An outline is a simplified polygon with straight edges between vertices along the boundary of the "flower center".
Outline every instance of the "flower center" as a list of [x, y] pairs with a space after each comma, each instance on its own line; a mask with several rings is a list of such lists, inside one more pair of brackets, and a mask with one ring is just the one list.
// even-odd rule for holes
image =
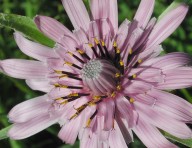
[[108, 95], [111, 93], [116, 90], [117, 84], [119, 82], [119, 78], [115, 76], [120, 73], [118, 69], [113, 65], [113, 63], [107, 60], [101, 59], [93, 59], [95, 60], [91, 60], [83, 66], [82, 72], [81, 72], [83, 80], [84, 85], [88, 87], [91, 91], [93, 95]]

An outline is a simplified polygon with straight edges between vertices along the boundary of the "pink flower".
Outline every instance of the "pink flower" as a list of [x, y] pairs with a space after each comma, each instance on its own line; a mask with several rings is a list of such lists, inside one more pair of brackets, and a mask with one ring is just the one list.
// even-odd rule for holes
[[34, 42], [30, 41], [17, 32], [14, 35], [17, 43], [22, 52], [39, 61], [32, 60], [10, 59], [0, 61], [0, 68], [2, 72], [12, 77], [22, 79], [26, 79], [26, 83], [34, 90], [44, 91], [45, 95], [26, 101], [15, 106], [9, 113], [9, 119], [14, 123], [9, 132], [9, 137], [13, 139], [23, 139], [35, 134], [56, 123], [61, 124], [61, 129], [58, 135], [60, 139], [69, 144], [73, 144], [78, 136], [80, 140], [80, 145], [82, 148], [86, 147], [99, 148], [105, 147], [116, 148], [126, 148], [129, 143], [133, 141], [132, 130], [148, 148], [168, 148], [177, 147], [165, 138], [158, 129], [161, 129], [179, 138], [185, 139], [192, 137], [192, 132], [185, 123], [192, 123], [192, 105], [183, 99], [165, 91], [168, 90], [184, 88], [192, 86], [192, 68], [188, 66], [191, 62], [191, 57], [184, 53], [173, 53], [162, 56], [159, 56], [162, 50], [161, 44], [180, 24], [184, 18], [188, 10], [186, 5], [181, 3], [170, 9], [158, 20], [154, 18], [150, 19], [153, 11], [155, 0], [142, 0], [134, 18], [132, 22], [125, 20], [118, 28], [117, 0], [91, 0], [91, 15], [89, 15], [82, 1], [83, 0], [62, 0], [65, 9], [75, 29], [73, 33], [57, 21], [49, 17], [43, 16], [35, 16], [35, 22], [38, 28], [46, 35], [56, 42], [54, 50]]

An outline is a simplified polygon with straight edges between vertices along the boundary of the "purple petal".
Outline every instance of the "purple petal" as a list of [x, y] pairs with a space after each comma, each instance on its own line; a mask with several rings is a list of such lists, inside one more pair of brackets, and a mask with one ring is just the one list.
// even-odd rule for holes
[[145, 101], [149, 100], [150, 97], [152, 101], [153, 99], [154, 101], [153, 105], [152, 103], [154, 109], [158, 109], [171, 117], [181, 121], [188, 122], [192, 122], [192, 105], [182, 98], [179, 97], [170, 93], [158, 90], [151, 90], [153, 91], [149, 91], [144, 97], [142, 94], [142, 99], [147, 100]]
[[143, 104], [142, 102], [142, 104], [137, 101], [135, 101], [134, 105], [139, 114], [144, 120], [144, 121], [154, 125], [155, 126], [179, 138], [184, 139], [188, 139], [192, 137], [192, 132], [188, 126], [184, 123], [169, 117], [170, 116], [165, 116], [160, 112], [153, 109], [153, 106], [151, 107], [148, 106]]
[[55, 117], [50, 117], [50, 115], [48, 114], [43, 114], [45, 115], [38, 116], [38, 117], [31, 120], [27, 122], [14, 124], [13, 127], [9, 130], [8, 135], [11, 139], [19, 140], [20, 139], [24, 139], [29, 137], [45, 129], [54, 124], [58, 121], [58, 118], [54, 116]]
[[56, 42], [59, 42], [60, 44], [60, 40], [65, 36], [67, 36], [73, 39], [74, 41], [75, 39], [75, 38], [71, 31], [69, 30], [62, 24], [56, 20], [50, 17], [44, 16], [36, 16], [34, 20], [36, 24], [40, 31], [41, 31], [46, 35], [52, 39]]
[[53, 88], [52, 84], [51, 86], [49, 80], [45, 79], [28, 79], [30, 80], [26, 80], [27, 85], [33, 90], [36, 90], [44, 92], [48, 92]]
[[41, 61], [45, 62], [47, 58], [54, 58], [58, 57], [52, 49], [50, 48], [37, 43], [30, 41], [21, 35], [20, 33], [16, 32], [15, 31], [14, 35], [16, 42], [22, 52], [31, 57]]
[[48, 70], [45, 64], [41, 62], [37, 61], [27, 60], [13, 59], [10, 59], [6, 60], [0, 61], [0, 66], [5, 74], [6, 74], [12, 77], [20, 79], [40, 79], [45, 78], [48, 72]]
[[160, 148], [177, 148], [177, 146], [168, 141], [158, 130], [158, 129], [144, 121], [141, 119], [137, 121], [139, 122], [138, 123], [133, 130], [139, 138], [144, 143], [146, 147], [151, 148], [159, 147]]
[[45, 113], [47, 113], [50, 106], [51, 106], [51, 102], [49, 101], [48, 100], [48, 96], [46, 95], [38, 97], [37, 97], [23, 102], [17, 105], [10, 111], [8, 116], [10, 121], [12, 122], [19, 123], [25, 122], [30, 120], [36, 117], [40, 116]]
[[155, 58], [148, 60], [147, 60], [140, 65], [143, 66], [148, 66], [156, 68], [159, 68], [163, 70], [167, 70], [176, 68], [182, 66], [186, 65], [191, 63], [192, 59], [192, 57], [189, 55], [185, 53], [177, 52], [173, 53], [170, 53], [166, 55]]
[[62, 0], [63, 5], [75, 29], [83, 28], [86, 32], [88, 29], [90, 20], [89, 15], [84, 4], [82, 0]]
[[151, 46], [161, 44], [161, 42], [165, 40], [168, 36], [174, 32], [175, 30], [181, 23], [185, 17], [187, 13], [188, 9], [188, 6], [182, 3], [178, 5], [178, 6], [171, 10], [158, 21], [149, 37], [149, 42], [148, 40], [147, 46]]
[[139, 7], [134, 18], [137, 22], [138, 20], [138, 27], [145, 28], [150, 19], [153, 12], [155, 1], [156, 0], [141, 0]]
[[115, 33], [118, 29], [118, 15], [117, 0], [91, 0], [91, 10], [93, 17], [94, 20], [102, 19], [106, 19], [109, 18], [110, 22], [112, 25], [115, 31]]
[[109, 138], [109, 142], [110, 148], [128, 148], [126, 144], [122, 134], [117, 123], [115, 121], [114, 126], [114, 130], [111, 130], [110, 133]]
[[81, 117], [77, 117], [79, 118], [73, 120], [68, 123], [65, 124], [60, 131], [58, 135], [59, 138], [64, 142], [68, 144], [74, 144], [78, 135], [79, 130], [81, 126], [81, 119], [82, 121]]

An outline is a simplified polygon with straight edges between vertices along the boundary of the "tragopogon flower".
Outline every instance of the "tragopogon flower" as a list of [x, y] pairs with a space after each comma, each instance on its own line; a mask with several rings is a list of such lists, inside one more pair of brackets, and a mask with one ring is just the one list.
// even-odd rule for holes
[[118, 29], [118, 17], [117, 0], [90, 0], [91, 14], [90, 16], [81, 0], [62, 0], [65, 9], [75, 29], [72, 33], [60, 23], [54, 19], [44, 16], [35, 16], [35, 22], [38, 28], [46, 35], [56, 42], [54, 50], [34, 42], [30, 41], [17, 32], [14, 35], [17, 43], [22, 52], [39, 61], [32, 60], [10, 59], [0, 61], [0, 68], [2, 72], [12, 77], [22, 79], [26, 79], [26, 83], [34, 90], [46, 92], [46, 95], [35, 98], [24, 102], [14, 107], [9, 114], [9, 119], [14, 123], [9, 132], [9, 137], [13, 139], [21, 139], [26, 138], [39, 132], [55, 123], [60, 123], [61, 129], [58, 135], [65, 143], [73, 144], [78, 136], [80, 140], [80, 147], [85, 147], [100, 148], [104, 147], [109, 148], [126, 148], [129, 143], [133, 141], [132, 130], [148, 148], [168, 148], [177, 147], [166, 139], [159, 131], [159, 128], [175, 136], [183, 139], [192, 137], [192, 132], [185, 123], [192, 123], [192, 105], [181, 98], [163, 90], [178, 89], [192, 86], [192, 69], [189, 65], [191, 62], [191, 57], [184, 53], [173, 53], [162, 56], [158, 56], [162, 52], [161, 42], [169, 36], [180, 24], [188, 11], [188, 7], [184, 4], [178, 4], [171, 8], [157, 20], [154, 18], [150, 19], [153, 11], [155, 0], [142, 0], [134, 18], [132, 22], [125, 20]]

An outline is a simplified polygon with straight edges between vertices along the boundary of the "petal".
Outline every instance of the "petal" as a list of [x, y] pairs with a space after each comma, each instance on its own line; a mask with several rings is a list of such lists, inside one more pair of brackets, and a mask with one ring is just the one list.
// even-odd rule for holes
[[171, 10], [158, 21], [154, 28], [149, 37], [149, 42], [148, 40], [147, 46], [151, 46], [161, 44], [161, 42], [165, 40], [170, 34], [172, 34], [181, 23], [185, 17], [187, 13], [188, 9], [188, 6], [183, 3], [181, 3], [173, 9]]
[[50, 85], [50, 81], [46, 79], [28, 79], [30, 80], [26, 80], [26, 84], [33, 90], [36, 90], [44, 92], [49, 92], [53, 87], [54, 86]]
[[73, 92], [70, 91], [72, 90], [61, 88], [54, 88], [48, 93], [49, 97], [49, 98], [54, 99], [60, 98], [68, 95]]
[[165, 77], [163, 82], [158, 84], [157, 87], [157, 88], [165, 90], [168, 89], [179, 89], [183, 88], [190, 87], [192, 86], [192, 68], [190, 67], [178, 67], [180, 68], [176, 68], [171, 70], [167, 70], [162, 73], [166, 76]]
[[124, 20], [122, 24], [121, 24], [117, 33], [117, 39], [116, 40], [119, 48], [122, 49], [123, 49], [123, 45], [125, 44], [125, 41], [127, 37], [130, 23], [130, 20], [129, 22], [126, 18], [125, 21]]
[[129, 128], [132, 127], [133, 127], [133, 125], [136, 119], [134, 119], [133, 115], [133, 111], [131, 106], [129, 102], [127, 101], [128, 100], [123, 97], [125, 96], [118, 96], [118, 98], [116, 98], [116, 106], [119, 112], [119, 115], [120, 113], [125, 120], [126, 120], [129, 127]]
[[115, 31], [116, 32], [118, 28], [118, 11], [117, 0], [91, 0], [90, 6], [91, 8], [92, 15], [94, 20], [101, 19], [105, 19], [109, 18], [110, 22], [112, 25]]
[[6, 60], [0, 61], [0, 66], [5, 74], [6, 74], [12, 77], [20, 79], [40, 79], [45, 78], [48, 72], [46, 65], [44, 65], [44, 63], [37, 61], [27, 60], [13, 59], [10, 59]]
[[126, 121], [118, 115], [116, 116], [116, 120], [120, 129], [125, 141], [127, 145], [132, 142], [133, 142], [133, 134], [131, 130], [128, 126]]
[[82, 0], [62, 0], [63, 5], [75, 29], [83, 28], [86, 32], [88, 29], [90, 20], [89, 15], [84, 4]]
[[141, 0], [139, 7], [135, 15], [134, 19], [137, 21], [138, 21], [138, 27], [145, 28], [150, 19], [153, 12], [155, 1], [156, 0]]
[[133, 130], [135, 133], [139, 138], [144, 143], [146, 147], [151, 148], [156, 148], [154, 147], [163, 148], [177, 148], [177, 146], [168, 141], [158, 130], [158, 129], [153, 126], [148, 124], [141, 119], [137, 121], [139, 122], [138, 123], [137, 125]]
[[12, 139], [18, 140], [27, 138], [45, 129], [54, 124], [58, 121], [58, 117], [50, 117], [50, 115], [49, 114], [46, 114], [42, 115], [27, 122], [22, 123], [18, 123], [14, 124], [12, 128], [9, 130], [8, 135], [8, 136]]
[[65, 124], [60, 131], [58, 135], [59, 138], [63, 140], [63, 142], [67, 143], [68, 144], [74, 144], [76, 140], [77, 136], [81, 126], [81, 118], [80, 116], [78, 117], [77, 118], [73, 120], [68, 123]]
[[111, 130], [110, 133], [109, 138], [109, 142], [110, 148], [127, 148], [127, 146], [124, 139], [122, 134], [116, 121], [114, 124], [114, 130]]
[[108, 131], [111, 130], [113, 127], [114, 117], [114, 113], [115, 105], [113, 101], [109, 100], [110, 101], [100, 103], [99, 107], [99, 111], [104, 117], [104, 129], [102, 129]]
[[171, 116], [169, 117], [172, 117], [178, 120], [186, 122], [192, 122], [192, 105], [182, 98], [179, 97], [170, 93], [158, 90], [154, 90], [147, 92], [147, 96], [142, 96], [143, 99], [147, 100], [147, 98], [150, 98], [156, 101], [154, 102], [153, 107], [155, 110], [156, 108], [159, 109], [165, 113], [166, 114]]
[[148, 106], [138, 102], [139, 101], [135, 101], [134, 105], [139, 114], [144, 120], [145, 121], [151, 124], [152, 124], [157, 127], [179, 138], [183, 139], [187, 139], [192, 137], [192, 132], [188, 126], [184, 123], [169, 117], [170, 116], [165, 116], [158, 111], [154, 109], [153, 110], [153, 106], [151, 107]]
[[10, 121], [12, 122], [19, 123], [25, 122], [30, 120], [38, 116], [40, 116], [45, 113], [48, 112], [48, 108], [50, 107], [51, 103], [52, 102], [48, 101], [48, 96], [46, 95], [38, 97], [37, 97], [23, 102], [17, 105], [10, 111], [8, 116]]
[[175, 53], [170, 53], [163, 56], [162, 56], [148, 60], [147, 60], [141, 64], [141, 68], [143, 66], [148, 66], [156, 68], [161, 68], [159, 69], [166, 70], [173, 69], [178, 67], [183, 66], [190, 64], [191, 64], [192, 60], [192, 58], [189, 54], [178, 52], [173, 52]]
[[56, 42], [60, 42], [61, 39], [65, 36], [67, 36], [75, 40], [75, 38], [71, 31], [69, 30], [62, 24], [56, 20], [50, 17], [44, 16], [36, 16], [34, 20], [36, 24], [40, 31], [41, 31], [46, 35], [52, 39]]
[[54, 58], [58, 57], [52, 49], [50, 48], [37, 43], [30, 41], [24, 37], [24, 36], [17, 32], [15, 32], [14, 35], [16, 42], [22, 52], [31, 57], [41, 61], [45, 62], [47, 58]]

